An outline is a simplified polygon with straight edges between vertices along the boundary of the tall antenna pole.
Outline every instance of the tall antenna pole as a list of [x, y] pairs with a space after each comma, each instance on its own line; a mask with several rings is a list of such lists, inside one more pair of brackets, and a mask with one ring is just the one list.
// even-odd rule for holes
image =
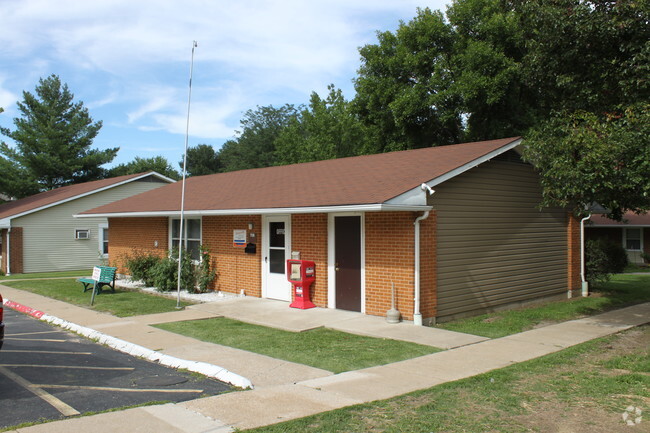
[[180, 211], [180, 217], [178, 259], [177, 301], [176, 309], [181, 309], [180, 293], [181, 285], [182, 257], [184, 245], [183, 240], [185, 227], [184, 226], [184, 212], [185, 190], [186, 171], [189, 134], [190, 108], [192, 83], [194, 51], [198, 45], [196, 41], [193, 41], [192, 46], [188, 97], [185, 142], [183, 164], [182, 185], [182, 189]]

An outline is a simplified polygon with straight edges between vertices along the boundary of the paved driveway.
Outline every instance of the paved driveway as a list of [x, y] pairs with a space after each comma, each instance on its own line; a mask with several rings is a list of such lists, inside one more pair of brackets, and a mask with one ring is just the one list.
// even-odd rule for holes
[[221, 393], [230, 389], [228, 385], [215, 380], [168, 368], [115, 351], [12, 310], [5, 308], [6, 338], [0, 355], [0, 429], [26, 422], [59, 419], [88, 412], [94, 412], [152, 402], [169, 401], [178, 402]]

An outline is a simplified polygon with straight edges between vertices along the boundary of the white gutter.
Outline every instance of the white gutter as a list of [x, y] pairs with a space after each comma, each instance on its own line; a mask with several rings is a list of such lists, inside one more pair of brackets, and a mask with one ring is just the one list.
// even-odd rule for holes
[[584, 230], [584, 222], [592, 217], [590, 213], [588, 216], [581, 219], [580, 224], [580, 232], [581, 254], [581, 295], [586, 298], [589, 294], [589, 290], [588, 283], [585, 277], [585, 253]]
[[[200, 216], [239, 215], [263, 215], [284, 214], [352, 212], [393, 211], [424, 211], [431, 210], [432, 206], [418, 205], [395, 205], [378, 203], [380, 204], [351, 205], [329, 206], [300, 207], [282, 208], [263, 208], [208, 210], [184, 210], [185, 217]], [[91, 218], [102, 217], [106, 218], [125, 217], [179, 217], [179, 210], [170, 210], [168, 211], [130, 212], [81, 214], [72, 215], [76, 218]]]
[[[414, 308], [413, 319], [414, 325], [419, 326], [423, 325], [422, 317], [420, 309], [421, 300], [420, 277], [420, 222], [428, 218], [430, 211], [426, 210], [423, 215], [416, 218], [414, 222], [415, 229], [414, 230], [414, 289]], [[436, 192], [423, 182], [421, 189], [431, 195]]]
[[7, 261], [6, 259], [7, 266], [7, 270], [6, 274], [7, 276], [11, 275], [11, 258], [10, 249], [11, 245], [10, 238], [11, 230], [11, 226], [9, 226], [7, 230]]

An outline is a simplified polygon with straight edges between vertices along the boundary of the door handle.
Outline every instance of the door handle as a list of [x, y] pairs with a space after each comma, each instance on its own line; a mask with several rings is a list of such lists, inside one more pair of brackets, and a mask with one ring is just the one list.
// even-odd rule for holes
[[266, 264], [267, 262], [268, 264], [268, 257], [266, 257], [264, 259]]
[[335, 265], [335, 271], [339, 272], [338, 271], [340, 270], [338, 262], [336, 262]]

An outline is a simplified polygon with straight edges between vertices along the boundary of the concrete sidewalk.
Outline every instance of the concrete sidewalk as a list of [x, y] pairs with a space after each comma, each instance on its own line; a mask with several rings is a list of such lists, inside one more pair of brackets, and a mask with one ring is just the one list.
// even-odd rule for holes
[[[256, 388], [252, 390], [231, 393], [175, 404], [137, 408], [122, 411], [60, 421], [19, 429], [18, 432], [71, 432], [91, 430], [95, 433], [122, 431], [147, 432], [231, 432], [234, 428], [245, 429], [266, 425], [351, 405], [387, 398], [471, 376], [555, 352], [574, 345], [650, 322], [650, 302], [583, 319], [561, 323], [494, 340], [431, 328], [417, 327], [408, 323], [389, 325], [381, 318], [330, 309], [297, 310], [288, 308], [286, 303], [253, 298], [239, 298], [207, 304], [194, 305], [182, 311], [121, 319], [1, 285], [0, 290], [5, 298], [67, 320], [169, 355], [216, 364], [250, 379]], [[202, 342], [154, 328], [150, 324], [215, 317], [225, 316], [248, 322], [297, 331], [323, 326], [361, 334], [406, 340], [449, 349], [443, 352], [386, 365], [338, 374], [223, 346]]]

